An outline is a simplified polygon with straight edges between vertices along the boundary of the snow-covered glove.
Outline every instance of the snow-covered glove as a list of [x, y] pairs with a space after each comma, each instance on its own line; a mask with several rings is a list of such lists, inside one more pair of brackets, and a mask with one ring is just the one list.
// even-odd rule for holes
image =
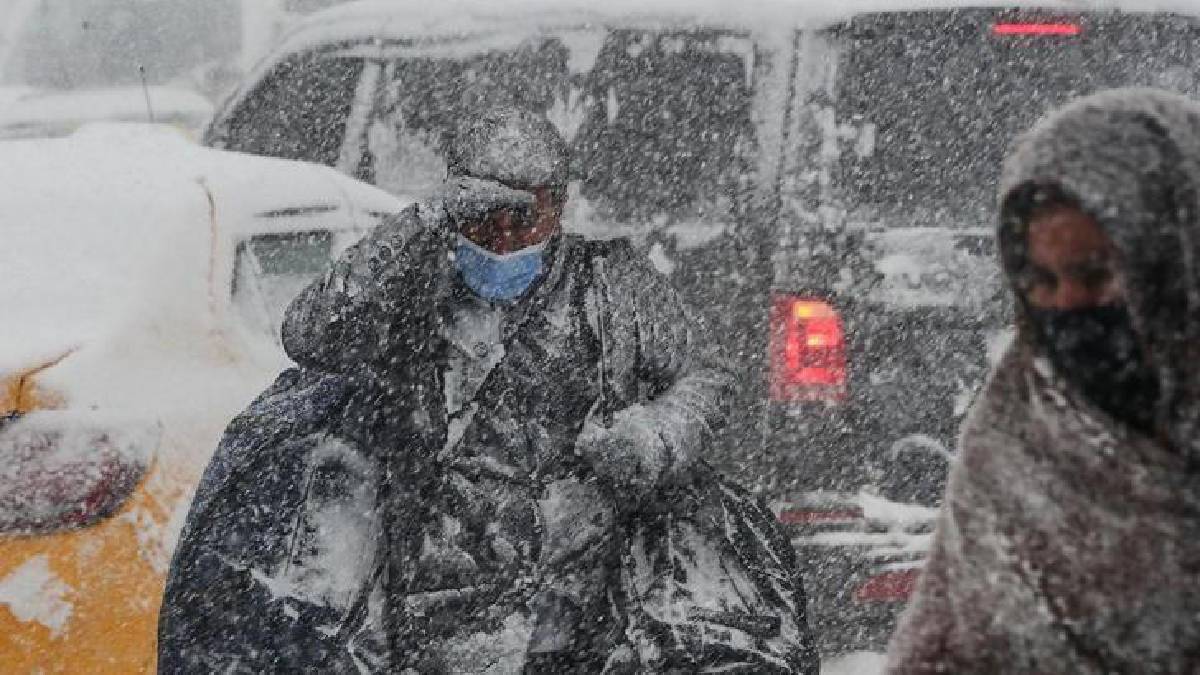
[[644, 494], [657, 485], [670, 466], [670, 452], [660, 431], [661, 423], [653, 411], [642, 405], [633, 405], [615, 414], [612, 425], [607, 427], [589, 419], [576, 441], [576, 452], [589, 463], [596, 475], [616, 489], [632, 489], [638, 494]]
[[456, 229], [467, 223], [479, 222], [494, 212], [505, 210], [513, 212], [518, 219], [530, 220], [536, 200], [531, 193], [510, 188], [497, 182], [469, 177], [454, 177], [447, 180], [435, 196], [434, 201], [442, 206], [452, 226]]

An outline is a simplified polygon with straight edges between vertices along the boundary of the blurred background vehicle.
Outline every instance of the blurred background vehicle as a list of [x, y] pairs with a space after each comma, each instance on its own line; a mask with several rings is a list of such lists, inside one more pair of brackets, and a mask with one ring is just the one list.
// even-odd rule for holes
[[[809, 122], [787, 150], [782, 223], [789, 223], [787, 256], [779, 256], [774, 288], [788, 293], [774, 300], [797, 313], [810, 302], [821, 301], [838, 323], [787, 319], [788, 328], [773, 333], [768, 437], [783, 447], [804, 447], [806, 458], [780, 470], [791, 471], [800, 485], [827, 493], [784, 509], [781, 517], [797, 525], [802, 552], [826, 582], [815, 599], [815, 621], [848, 645], [882, 648], [918, 572], [915, 563], [932, 527], [932, 511], [923, 519], [913, 506], [934, 506], [943, 491], [947, 453], [986, 371], [1010, 339], [1011, 312], [1001, 286], [993, 238], [996, 183], [1007, 144], [1048, 110], [1077, 96], [1113, 86], [1156, 86], [1196, 96], [1200, 25], [1194, 16], [1140, 11], [977, 7], [968, 9], [864, 12], [797, 38], [811, 68], [797, 88]], [[804, 401], [828, 372], [846, 388], [842, 401]], [[842, 353], [810, 348], [813, 336], [841, 335]], [[806, 372], [810, 364], [833, 369]], [[877, 497], [893, 505], [881, 510]]]
[[11, 0], [0, 4], [0, 113], [4, 119], [3, 137], [28, 137], [40, 134], [61, 135], [88, 121], [146, 121], [151, 118], [195, 131], [206, 122], [213, 103], [227, 96], [251, 65], [260, 58], [291, 14], [277, 0], [154, 0]]
[[216, 113], [203, 142], [218, 148], [322, 163], [400, 195], [421, 197], [446, 175], [441, 148], [459, 110], [506, 101], [546, 112], [575, 148], [568, 228], [597, 237], [628, 235], [682, 291], [720, 326], [719, 336], [753, 376], [717, 462], [726, 471], [776, 502], [807, 563], [813, 624], [824, 654], [883, 648], [915, 579], [944, 484], [956, 432], [992, 362], [1009, 340], [1011, 315], [1000, 281], [991, 222], [995, 181], [1005, 144], [1049, 108], [1098, 88], [1142, 84], [1196, 94], [1197, 21], [1176, 14], [993, 7], [907, 11], [854, 2], [822, 10], [721, 11], [651, 2], [642, 9], [459, 3], [445, 11], [401, 1], [350, 3], [315, 14], [297, 24]]
[[0, 143], [0, 233], [4, 291], [0, 298], [0, 536], [0, 673], [154, 673], [157, 615], [165, 574], [193, 491], [225, 425], [288, 364], [277, 337], [284, 306], [337, 253], [405, 202], [323, 167], [210, 150], [158, 126], [92, 124], [68, 138]]

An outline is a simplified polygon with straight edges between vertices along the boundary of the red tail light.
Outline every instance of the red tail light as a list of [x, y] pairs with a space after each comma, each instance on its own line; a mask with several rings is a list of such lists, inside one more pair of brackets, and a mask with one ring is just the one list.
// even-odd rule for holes
[[854, 599], [858, 602], [906, 602], [915, 590], [919, 573], [919, 569], [905, 569], [885, 572], [868, 579], [855, 592]]
[[778, 402], [817, 401], [843, 401], [847, 396], [847, 377], [845, 335], [841, 318], [833, 307], [825, 301], [787, 296], [775, 296], [772, 301], [770, 328], [770, 398]]
[[997, 23], [992, 26], [992, 32], [997, 35], [1040, 36], [1078, 36], [1081, 32], [1081, 28], [1078, 24], [1066, 23]]
[[90, 526], [115, 513], [127, 500], [146, 471], [150, 455], [157, 447], [159, 430], [134, 428], [117, 431], [79, 423], [69, 412], [34, 412], [22, 418], [0, 422], [0, 536], [46, 534]]

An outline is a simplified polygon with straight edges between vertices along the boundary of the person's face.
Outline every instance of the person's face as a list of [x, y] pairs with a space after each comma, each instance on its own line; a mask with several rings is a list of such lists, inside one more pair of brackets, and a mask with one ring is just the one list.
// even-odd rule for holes
[[1028, 229], [1028, 267], [1023, 272], [1022, 286], [1027, 302], [1036, 309], [1065, 310], [1117, 305], [1125, 302], [1123, 287], [1118, 271], [1116, 250], [1111, 240], [1094, 219], [1074, 206], [1060, 206], [1038, 212], [1030, 221]]
[[496, 211], [480, 222], [463, 224], [460, 231], [470, 241], [495, 253], [506, 254], [545, 242], [560, 230], [562, 211], [565, 200], [561, 192], [548, 187], [520, 187], [535, 196], [535, 203], [532, 218], [529, 222], [510, 211]]

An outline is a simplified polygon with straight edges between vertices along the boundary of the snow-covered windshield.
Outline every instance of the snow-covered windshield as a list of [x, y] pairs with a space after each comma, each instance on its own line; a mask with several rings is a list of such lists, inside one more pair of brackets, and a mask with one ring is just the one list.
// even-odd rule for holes
[[150, 84], [165, 84], [196, 76], [196, 72], [230, 57], [240, 48], [239, 0], [153, 0], [9, 0], [3, 14], [3, 40], [0, 44], [0, 75], [4, 84], [56, 89], [77, 89], [140, 84], [143, 70]]
[[[912, 227], [991, 227], [996, 180], [1003, 155], [1012, 138], [1047, 111], [1075, 97], [1108, 87], [1148, 85], [1194, 95], [1200, 88], [1196, 66], [1200, 23], [1182, 16], [1099, 13], [1082, 15], [998, 14], [991, 9], [861, 15], [836, 32], [843, 49], [837, 74], [836, 107], [839, 126], [852, 142], [833, 173], [836, 198], [865, 221]], [[1059, 28], [1039, 34], [1021, 34], [1021, 24], [1034, 22]]]
[[505, 35], [424, 46], [386, 44], [382, 61], [375, 46], [365, 45], [295, 55], [278, 63], [214, 131], [213, 143], [219, 147], [325, 163], [399, 194], [418, 196], [435, 187], [445, 176], [444, 144], [450, 131], [468, 112], [487, 105], [513, 104], [548, 114], [574, 148], [572, 173], [579, 190], [572, 202], [580, 228], [644, 227], [649, 223], [704, 223], [709, 229], [731, 221], [744, 212], [757, 144], [751, 113], [756, 60], [754, 42], [729, 30], [563, 30], [554, 35], [524, 39]]
[[[584, 39], [575, 34], [529, 42], [510, 50], [494, 50], [467, 58], [403, 58], [388, 62], [383, 71], [389, 102], [379, 118], [390, 123], [372, 125], [369, 138], [375, 183], [397, 192], [419, 192], [435, 186], [446, 173], [438, 148], [460, 115], [479, 106], [506, 102], [547, 112], [575, 145], [573, 175], [581, 181], [580, 197], [596, 210], [592, 218], [612, 222], [647, 222], [659, 218], [695, 220], [705, 213], [709, 219], [729, 219], [740, 206], [739, 180], [747, 174], [754, 140], [750, 113], [753, 47], [730, 34], [716, 31], [661, 32], [638, 30], [618, 30]], [[706, 105], [694, 105], [702, 97]]]
[[737, 202], [746, 195], [739, 182], [749, 174], [754, 135], [751, 115], [753, 48], [733, 35], [718, 32], [656, 33], [641, 31], [616, 31], [609, 37], [585, 86], [587, 117], [576, 141], [583, 182], [583, 196], [601, 202], [619, 220], [644, 220], [667, 214], [676, 218], [722, 220], [742, 211], [746, 205]]

